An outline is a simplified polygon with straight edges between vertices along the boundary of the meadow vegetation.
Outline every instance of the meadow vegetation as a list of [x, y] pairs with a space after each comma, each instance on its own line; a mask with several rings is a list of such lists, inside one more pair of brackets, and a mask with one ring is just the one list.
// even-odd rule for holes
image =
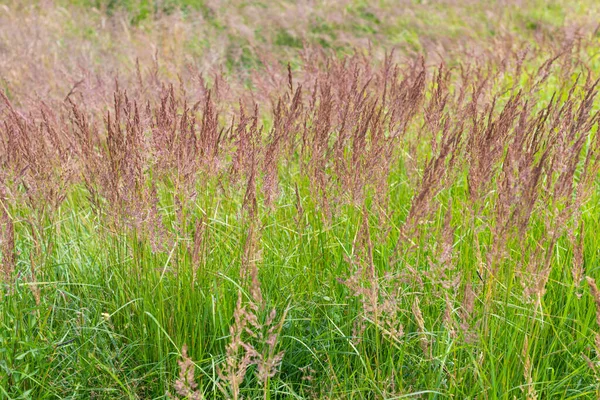
[[445, 1], [364, 1], [352, 0], [287, 2], [199, 1], [8, 1], [0, 9], [0, 399], [255, 399], [575, 399], [600, 397], [600, 179], [598, 12], [595, 2]]

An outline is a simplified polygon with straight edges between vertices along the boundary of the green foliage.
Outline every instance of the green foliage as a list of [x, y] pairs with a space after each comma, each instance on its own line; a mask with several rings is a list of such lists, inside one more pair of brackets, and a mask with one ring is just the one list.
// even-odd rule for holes
[[[483, 326], [472, 326], [480, 341], [471, 343], [453, 336], [440, 319], [446, 305], [443, 298], [435, 298], [436, 286], [426, 286], [421, 294], [406, 290], [400, 297], [406, 335], [400, 342], [380, 336], [376, 326], [368, 327], [360, 344], [353, 344], [353, 329], [363, 307], [337, 279], [347, 275], [346, 258], [361, 224], [361, 210], [350, 207], [326, 226], [317, 205], [310, 200], [309, 182], [299, 182], [304, 216], [297, 221], [293, 177], [288, 175], [282, 189], [283, 194], [274, 210], [260, 210], [262, 246], [260, 272], [263, 294], [279, 312], [292, 303], [281, 344], [286, 354], [280, 373], [272, 383], [279, 395], [291, 398], [317, 396], [361, 398], [368, 392], [382, 397], [394, 386], [394, 392], [431, 398], [450, 396], [460, 398], [522, 396], [523, 339], [528, 336], [536, 386], [540, 398], [594, 398], [596, 382], [583, 357], [594, 357], [590, 348], [596, 330], [593, 301], [585, 291], [574, 290], [569, 281], [572, 256], [560, 242], [556, 248], [558, 256], [543, 302], [537, 312], [515, 295], [510, 286], [519, 284], [506, 274]], [[28, 262], [36, 244], [22, 241], [19, 260], [22, 272], [10, 290], [4, 285], [0, 307], [0, 387], [7, 398], [158, 398], [171, 389], [182, 344], [187, 344], [197, 368], [197, 377], [207, 398], [220, 395], [212, 383], [226, 343], [238, 287], [236, 283], [244, 248], [245, 227], [235, 216], [243, 198], [238, 195], [223, 197], [210, 185], [194, 210], [185, 211], [190, 224], [207, 215], [208, 252], [192, 282], [190, 257], [183, 242], [156, 254], [147, 241], [125, 232], [116, 234], [102, 224], [101, 216], [91, 212], [83, 194], [74, 193], [61, 208], [61, 218], [55, 220], [39, 274], [45, 278], [35, 285], [41, 290], [41, 304], [36, 304], [31, 284], [26, 282]], [[471, 278], [480, 292], [485, 284], [479, 281], [468, 226], [456, 232], [460, 271]], [[586, 273], [598, 277], [597, 233], [600, 227], [596, 213], [585, 212]], [[419, 327], [412, 321], [411, 309], [415, 296], [422, 297], [424, 322], [431, 339], [430, 355], [421, 354]], [[378, 271], [389, 271], [395, 236], [375, 248], [374, 258]], [[405, 208], [411, 194], [400, 185], [391, 193], [392, 207]], [[251, 373], [241, 392], [251, 398], [261, 395]], [[172, 210], [173, 200], [166, 186], [162, 192], [161, 209]], [[456, 210], [468, 201], [458, 190], [452, 195]], [[301, 368], [310, 367], [313, 381], [302, 380]], [[379, 236], [382, 227], [370, 220], [372, 236]], [[14, 210], [14, 219], [23, 221], [25, 210]], [[406, 179], [399, 170], [391, 181], [400, 183]], [[442, 229], [442, 214], [430, 228]], [[461, 298], [455, 298], [455, 312], [459, 313]], [[484, 294], [475, 305], [483, 310]], [[23, 234], [27, 227], [18, 222], [17, 229]], [[596, 195], [589, 206], [599, 204]], [[464, 224], [457, 215], [456, 226]], [[418, 265], [418, 258], [409, 262]]]
[[302, 48], [303, 46], [301, 40], [291, 34], [287, 31], [282, 29], [283, 30], [279, 30], [275, 39], [275, 44], [279, 46], [283, 46], [295, 48]]

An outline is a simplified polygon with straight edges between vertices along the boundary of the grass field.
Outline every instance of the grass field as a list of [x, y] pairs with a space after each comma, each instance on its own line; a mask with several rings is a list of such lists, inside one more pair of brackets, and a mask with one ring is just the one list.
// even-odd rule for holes
[[0, 8], [0, 399], [600, 399], [600, 190], [599, 6], [591, 1], [322, 1], [84, 0], [4, 1]]

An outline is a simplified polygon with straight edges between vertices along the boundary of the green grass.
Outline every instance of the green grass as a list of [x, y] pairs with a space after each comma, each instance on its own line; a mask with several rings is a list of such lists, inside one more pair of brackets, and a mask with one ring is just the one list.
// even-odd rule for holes
[[[347, 277], [351, 269], [346, 260], [361, 224], [361, 210], [348, 206], [328, 224], [310, 198], [307, 182], [299, 182], [304, 216], [297, 222], [292, 176], [282, 186], [282, 196], [274, 210], [261, 210], [260, 281], [269, 306], [281, 312], [290, 307], [279, 346], [286, 354], [280, 372], [271, 382], [271, 398], [303, 398], [316, 389], [319, 397], [348, 398], [389, 398], [392, 387], [407, 398], [522, 398], [524, 388], [522, 342], [529, 337], [529, 354], [533, 361], [533, 378], [540, 398], [595, 398], [598, 383], [582, 356], [593, 358], [593, 336], [597, 329], [593, 301], [584, 289], [575, 289], [570, 282], [571, 255], [566, 244], [559, 241], [547, 294], [537, 310], [524, 302], [509, 264], [496, 284], [492, 301], [485, 303], [485, 285], [477, 276], [471, 230], [455, 215], [457, 264], [461, 274], [471, 281], [477, 294], [475, 311], [480, 325], [469, 328], [480, 337], [474, 344], [453, 336], [440, 320], [445, 308], [444, 291], [432, 281], [420, 288], [410, 283], [399, 286], [406, 337], [399, 342], [382, 337], [376, 326], [369, 326], [360, 345], [351, 343], [354, 319], [359, 318], [361, 305], [336, 278]], [[26, 210], [14, 209], [18, 241], [20, 273], [0, 304], [0, 386], [6, 398], [161, 398], [172, 387], [182, 344], [186, 343], [197, 366], [197, 376], [208, 398], [219, 395], [212, 383], [216, 378], [215, 365], [222, 361], [238, 290], [238, 275], [243, 252], [245, 229], [240, 217], [240, 195], [223, 196], [210, 186], [185, 215], [190, 222], [206, 216], [206, 248], [196, 282], [191, 281], [190, 260], [182, 237], [160, 252], [153, 252], [147, 242], [127, 232], [115, 233], [93, 212], [82, 193], [73, 193], [51, 220], [43, 221], [37, 250], [26, 220]], [[584, 211], [586, 240], [585, 273], [598, 278], [598, 197], [594, 196]], [[374, 259], [379, 274], [401, 272], [389, 263], [396, 238], [393, 231], [390, 238], [375, 245]], [[431, 346], [430, 357], [422, 352], [411, 306], [415, 297], [419, 297]], [[410, 195], [402, 183], [405, 177], [398, 173], [392, 177], [392, 208], [406, 210]], [[37, 266], [41, 303], [37, 306], [26, 276], [32, 260]], [[415, 268], [427, 269], [425, 245], [406, 261]], [[251, 373], [243, 386], [243, 395], [252, 398], [262, 395]], [[302, 381], [300, 367], [314, 368], [316, 381]], [[453, 203], [455, 208], [468, 200], [454, 187]], [[164, 213], [172, 215], [172, 199], [164, 192]], [[371, 235], [379, 238], [382, 225], [371, 219]], [[460, 306], [462, 294], [459, 289], [451, 299], [457, 313]], [[439, 216], [430, 229], [441, 229], [443, 218]], [[400, 219], [389, 223], [399, 227]]]

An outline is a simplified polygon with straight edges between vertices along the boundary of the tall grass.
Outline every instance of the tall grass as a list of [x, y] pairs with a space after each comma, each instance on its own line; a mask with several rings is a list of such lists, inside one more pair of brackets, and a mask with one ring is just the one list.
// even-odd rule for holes
[[598, 290], [598, 179], [600, 152], [597, 61], [591, 56], [595, 38], [569, 37], [560, 42], [540, 39], [547, 46], [514, 52], [510, 47], [469, 59], [431, 65], [426, 58], [388, 55], [380, 62], [358, 52], [345, 58], [306, 48], [297, 67], [271, 64], [245, 88], [226, 74], [202, 78], [181, 75], [178, 82], [156, 64], [137, 63], [131, 74], [92, 86], [89, 79], [73, 85], [65, 98], [0, 94], [0, 296], [0, 398], [83, 398], [357, 398], [597, 398], [600, 394], [600, 294]]

